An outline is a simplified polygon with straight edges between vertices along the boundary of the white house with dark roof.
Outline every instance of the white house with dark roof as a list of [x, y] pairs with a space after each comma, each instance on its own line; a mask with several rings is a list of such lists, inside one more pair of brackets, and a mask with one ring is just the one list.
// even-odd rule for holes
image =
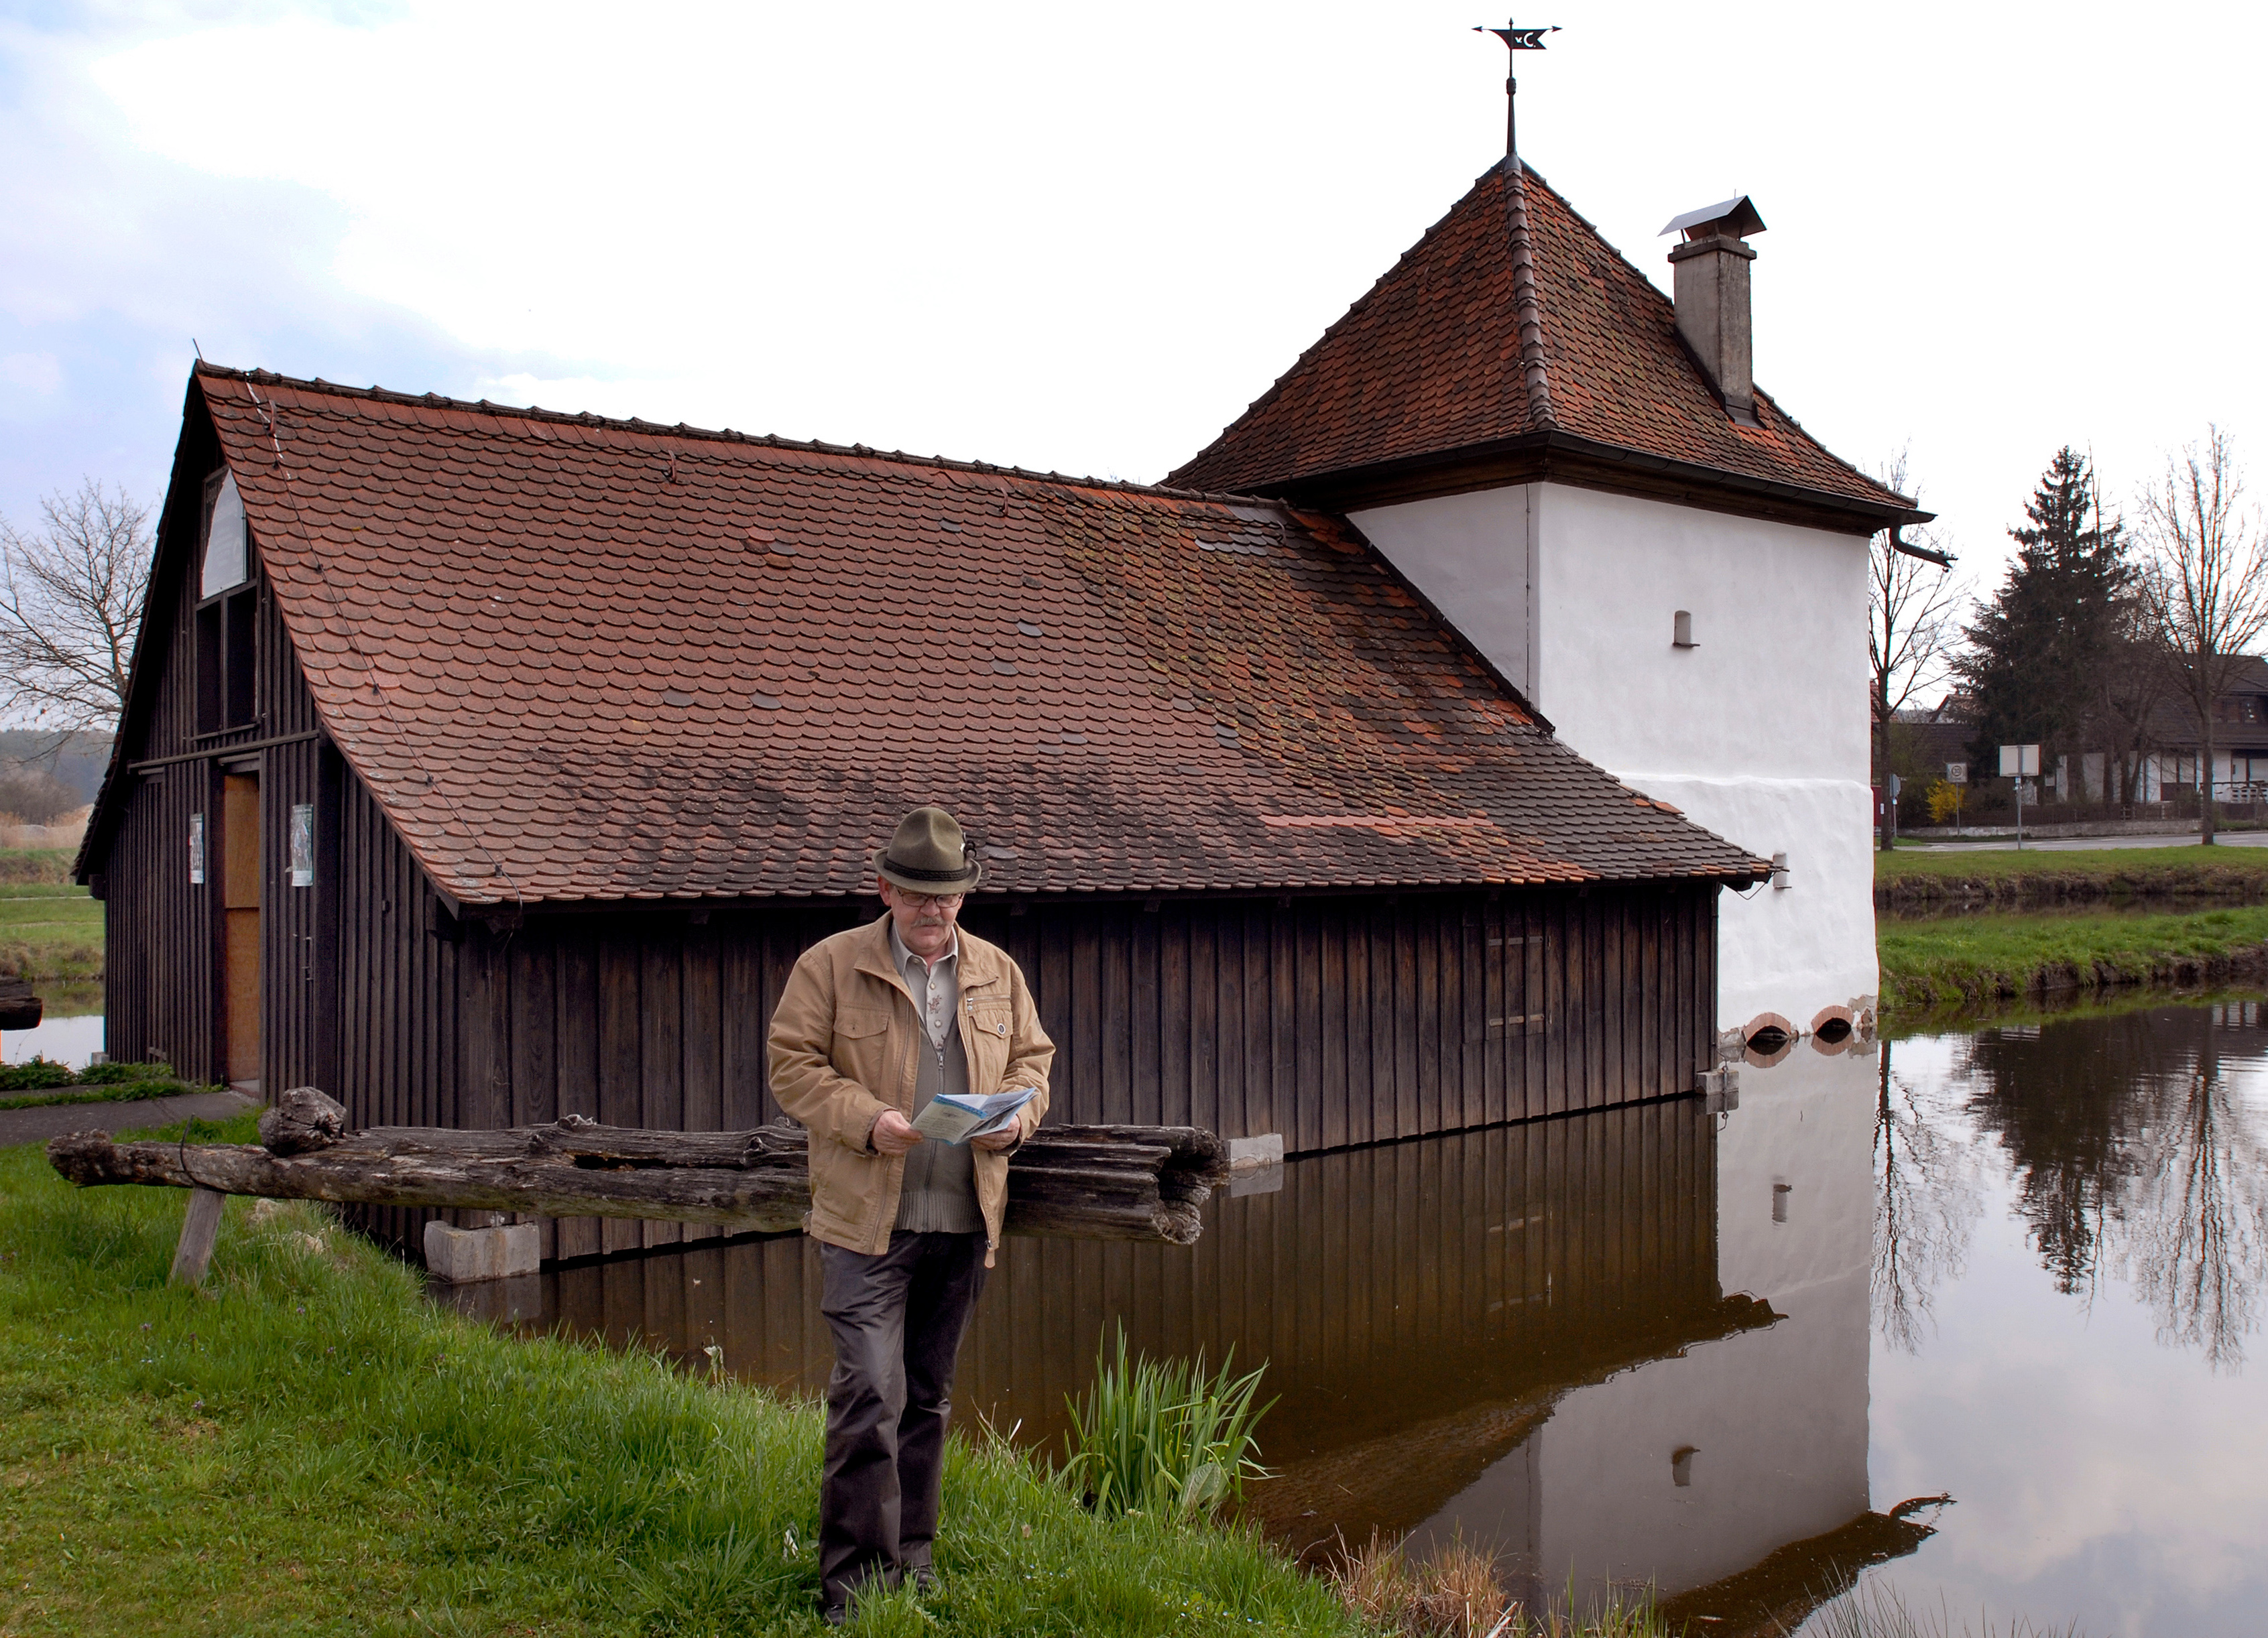
[[1765, 1022], [1805, 1032], [1870, 1010], [1877, 985], [1871, 891], [1867, 564], [1871, 536], [1927, 515], [1826, 451], [1751, 380], [1749, 270], [1763, 219], [1745, 197], [1676, 218], [1674, 299], [1665, 297], [1537, 175], [1498, 165], [1250, 408], [1169, 482], [1264, 494], [1344, 514], [1584, 756], [1751, 853], [1779, 863], [1771, 884], [1721, 903], [1719, 1019], [1744, 1036]]

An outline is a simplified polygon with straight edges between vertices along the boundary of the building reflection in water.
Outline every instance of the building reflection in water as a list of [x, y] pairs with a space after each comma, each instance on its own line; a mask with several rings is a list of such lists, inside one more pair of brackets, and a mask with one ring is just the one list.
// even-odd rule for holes
[[[1749, 1571], [1777, 1551], [1867, 1520], [1870, 1134], [1876, 1099], [1874, 1050], [1827, 1055], [1804, 1048], [1768, 1069], [1746, 1071], [1738, 1112], [1716, 1117], [1696, 1098], [1294, 1160], [1259, 1188], [1217, 1197], [1196, 1247], [1007, 1240], [961, 1359], [958, 1405], [1028, 1445], [1060, 1447], [1066, 1396], [1084, 1390], [1105, 1333], [1123, 1322], [1132, 1347], [1152, 1355], [1269, 1362], [1263, 1454], [1278, 1476], [1251, 1492], [1256, 1514], [1286, 1544], [1310, 1552], [1412, 1533], [1416, 1550], [1453, 1534], [1497, 1548], [1507, 1573], [1534, 1591], [1615, 1580], [1679, 1594]], [[547, 1270], [539, 1324], [673, 1352], [790, 1392], [817, 1394], [832, 1363], [812, 1248], [793, 1236]], [[1818, 1580], [1822, 1555], [1800, 1554], [1792, 1576]]]

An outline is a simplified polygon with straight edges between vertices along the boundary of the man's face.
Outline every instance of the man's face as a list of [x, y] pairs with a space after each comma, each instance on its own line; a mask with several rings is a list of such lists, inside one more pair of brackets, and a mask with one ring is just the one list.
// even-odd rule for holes
[[962, 894], [935, 895], [909, 892], [885, 880], [880, 884], [880, 897], [890, 911], [896, 933], [907, 948], [927, 962], [943, 954], [953, 942], [955, 924], [963, 900]]

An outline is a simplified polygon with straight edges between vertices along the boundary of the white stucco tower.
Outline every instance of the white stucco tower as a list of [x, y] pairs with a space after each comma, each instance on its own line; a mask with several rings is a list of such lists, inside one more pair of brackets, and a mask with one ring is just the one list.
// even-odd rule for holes
[[1344, 514], [1584, 757], [1784, 870], [1720, 907], [1719, 1027], [1745, 1031], [1770, 1016], [1806, 1032], [1839, 1009], [1871, 1004], [1876, 984], [1872, 897], [1867, 689], [1867, 547], [1876, 532], [1928, 516], [1827, 452], [1754, 386], [1750, 374], [1749, 238], [1764, 225], [1745, 198], [1677, 218], [1673, 299], [1664, 297], [1536, 175], [1507, 161], [1482, 175], [1469, 193], [1223, 436], [1167, 481], [1203, 490], [1264, 494]]

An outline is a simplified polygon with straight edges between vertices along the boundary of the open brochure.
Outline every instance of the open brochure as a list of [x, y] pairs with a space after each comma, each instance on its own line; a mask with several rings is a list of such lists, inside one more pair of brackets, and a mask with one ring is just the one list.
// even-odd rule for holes
[[1019, 1110], [1035, 1096], [1035, 1088], [1002, 1091], [984, 1098], [943, 1093], [933, 1098], [910, 1124], [926, 1138], [956, 1145], [966, 1143], [970, 1138], [1002, 1129], [1013, 1121]]

